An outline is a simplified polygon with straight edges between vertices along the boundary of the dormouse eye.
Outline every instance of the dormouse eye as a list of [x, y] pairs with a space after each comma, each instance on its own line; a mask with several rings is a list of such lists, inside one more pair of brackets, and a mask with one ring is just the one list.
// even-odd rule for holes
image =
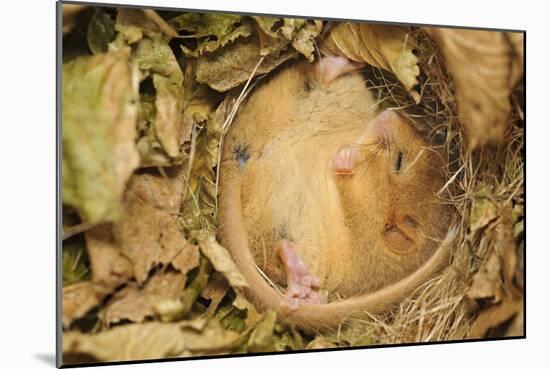
[[394, 168], [396, 172], [399, 172], [402, 166], [403, 160], [403, 153], [400, 151], [398, 151], [398, 153], [397, 158], [395, 163]]

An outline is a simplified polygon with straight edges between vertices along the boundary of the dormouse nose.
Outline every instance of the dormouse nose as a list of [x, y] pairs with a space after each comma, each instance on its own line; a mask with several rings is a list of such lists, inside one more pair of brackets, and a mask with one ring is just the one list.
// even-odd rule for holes
[[398, 114], [393, 111], [389, 110], [384, 110], [370, 122], [368, 129], [372, 135], [380, 136], [391, 135], [397, 127], [399, 123], [399, 118]]

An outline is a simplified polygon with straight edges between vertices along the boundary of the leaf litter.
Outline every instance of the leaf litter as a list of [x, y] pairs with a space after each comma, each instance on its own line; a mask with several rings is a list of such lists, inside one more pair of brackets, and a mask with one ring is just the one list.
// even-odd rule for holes
[[[233, 353], [308, 349], [522, 334], [523, 206], [523, 120], [520, 91], [516, 82], [521, 78], [521, 39], [509, 33], [493, 44], [510, 78], [505, 81], [480, 72], [474, 76], [452, 60], [472, 59], [484, 71], [494, 50], [471, 45], [495, 37], [445, 32], [438, 30], [287, 18], [195, 13], [156, 12], [152, 10], [75, 7], [64, 5], [64, 38], [71, 39], [63, 67], [63, 208], [67, 234], [63, 247], [63, 341], [64, 363], [91, 361], [131, 360]], [[370, 66], [367, 81], [381, 100], [401, 108], [445, 128], [445, 145], [455, 152], [455, 173], [449, 187], [458, 216], [455, 252], [451, 266], [404, 301], [396, 310], [365, 320], [346, 321], [334, 332], [307, 332], [279, 323], [273, 311], [258, 312], [241, 292], [246, 283], [225, 248], [216, 241], [217, 211], [217, 171], [223, 135], [243, 98], [249, 93], [249, 81], [278, 69], [284, 62], [302, 57], [312, 63], [321, 54], [343, 55]], [[471, 112], [471, 84], [474, 77], [495, 88], [476, 90], [489, 100], [479, 115]], [[84, 45], [76, 47], [79, 38], [72, 34], [85, 29]], [[492, 111], [497, 113], [492, 124], [482, 118]], [[516, 104], [501, 104], [511, 95]], [[501, 144], [495, 147], [484, 147], [487, 142]]]

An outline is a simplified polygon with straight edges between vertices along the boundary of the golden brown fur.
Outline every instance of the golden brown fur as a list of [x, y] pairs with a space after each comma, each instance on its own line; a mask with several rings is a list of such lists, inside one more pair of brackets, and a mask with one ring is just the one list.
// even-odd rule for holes
[[[344, 75], [329, 83], [323, 83], [318, 69], [306, 63], [287, 68], [256, 90], [237, 117], [226, 138], [223, 150], [220, 183], [220, 223], [219, 232], [222, 244], [228, 247], [241, 271], [250, 284], [249, 296], [263, 307], [276, 309], [283, 319], [307, 327], [330, 327], [348, 316], [355, 316], [364, 311], [376, 312], [386, 309], [409, 293], [441, 266], [448, 257], [448, 245], [444, 244], [435, 254], [449, 224], [449, 209], [438, 201], [434, 193], [444, 184], [443, 161], [437, 152], [428, 148], [411, 126], [394, 116], [391, 130], [379, 132], [368, 127], [378, 114], [375, 102], [359, 73]], [[314, 275], [321, 279], [321, 288], [329, 292], [329, 301], [338, 296], [347, 299], [327, 304], [304, 304], [294, 311], [281, 303], [281, 295], [269, 286], [257, 270], [255, 264], [272, 280], [281, 285], [285, 284], [285, 272], [274, 246], [283, 238], [294, 242], [298, 252]], [[350, 146], [359, 153], [358, 165], [352, 175], [336, 175], [330, 166], [331, 160], [341, 147]]]

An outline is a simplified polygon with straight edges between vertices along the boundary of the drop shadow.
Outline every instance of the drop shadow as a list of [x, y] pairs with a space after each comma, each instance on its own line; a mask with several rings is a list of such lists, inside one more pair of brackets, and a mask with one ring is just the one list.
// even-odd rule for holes
[[47, 353], [38, 353], [34, 355], [34, 357], [44, 363], [48, 364], [52, 367], [56, 367], [56, 358], [55, 354]]

